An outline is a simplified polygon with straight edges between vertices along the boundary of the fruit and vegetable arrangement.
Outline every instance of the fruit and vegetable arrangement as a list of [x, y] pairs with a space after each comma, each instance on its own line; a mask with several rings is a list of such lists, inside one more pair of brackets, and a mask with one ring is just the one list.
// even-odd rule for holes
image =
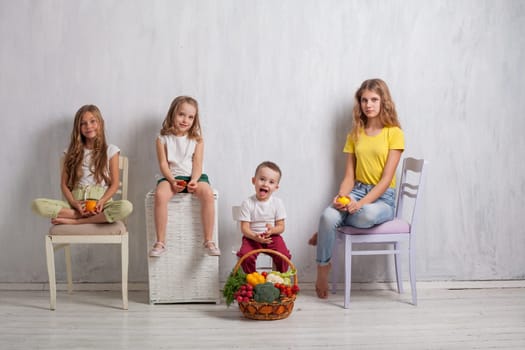
[[[223, 295], [228, 306], [237, 301], [240, 310], [247, 318], [259, 320], [276, 320], [285, 318], [292, 312], [296, 296], [299, 292], [298, 280], [295, 267], [291, 261], [284, 255], [276, 251], [269, 249], [258, 249], [250, 252], [240, 258], [233, 269], [224, 286]], [[283, 273], [275, 271], [267, 272], [255, 272], [246, 274], [240, 267], [243, 261], [249, 256], [260, 252], [272, 255], [277, 255], [288, 262], [290, 266], [290, 270]]]
[[239, 303], [254, 301], [259, 302], [270, 303], [281, 300], [282, 298], [291, 297], [297, 295], [300, 289], [298, 285], [291, 283], [291, 279], [296, 274], [296, 270], [291, 270], [285, 273], [274, 271], [268, 272], [264, 271], [260, 273], [256, 272], [246, 274], [240, 270], [238, 270], [230, 275], [224, 286], [223, 295], [228, 306], [235, 301]]

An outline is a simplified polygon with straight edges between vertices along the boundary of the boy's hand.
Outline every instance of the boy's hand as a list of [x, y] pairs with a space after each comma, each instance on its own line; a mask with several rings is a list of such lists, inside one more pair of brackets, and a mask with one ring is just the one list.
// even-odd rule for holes
[[255, 241], [256, 241], [262, 244], [267, 244], [272, 243], [272, 240], [270, 236], [266, 233], [261, 233], [263, 234], [257, 234], [256, 237]]
[[264, 234], [269, 237], [270, 236], [273, 234], [273, 230], [274, 226], [270, 224], [266, 224], [266, 230]]

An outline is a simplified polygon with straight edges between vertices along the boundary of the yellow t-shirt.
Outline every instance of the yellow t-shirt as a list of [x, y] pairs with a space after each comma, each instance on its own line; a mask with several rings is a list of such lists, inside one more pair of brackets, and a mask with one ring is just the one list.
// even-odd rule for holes
[[[367, 136], [363, 130], [356, 145], [350, 135], [347, 136], [347, 140], [343, 152], [355, 154], [356, 162], [355, 176], [357, 181], [367, 184], [376, 185], [380, 180], [386, 163], [389, 150], [394, 149], [404, 150], [404, 135], [402, 130], [397, 127], [384, 127], [379, 134], [372, 136]], [[390, 184], [390, 188], [394, 188], [396, 183], [395, 175]]]

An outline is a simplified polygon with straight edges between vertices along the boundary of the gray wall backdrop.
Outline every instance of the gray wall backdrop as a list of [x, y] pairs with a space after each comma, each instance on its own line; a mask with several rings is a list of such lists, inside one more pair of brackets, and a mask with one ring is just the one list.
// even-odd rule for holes
[[[205, 167], [219, 193], [220, 273], [223, 281], [237, 259], [229, 252], [241, 242], [229, 209], [254, 192], [250, 179], [258, 162], [271, 159], [281, 165], [284, 174], [278, 194], [286, 202], [288, 215], [285, 237], [304, 282], [315, 280], [315, 251], [305, 243], [316, 227], [319, 215], [337, 190], [344, 166], [343, 145], [350, 123], [353, 94], [364, 78], [380, 77], [389, 83], [406, 136], [406, 156], [423, 157], [431, 161], [418, 229], [417, 254], [419, 280], [461, 280], [514, 279], [525, 278], [525, 234], [522, 222], [525, 199], [524, 131], [525, 89], [525, 2], [520, 0], [382, 1], [235, 0], [219, 1], [56, 1], [0, 0], [0, 101], [2, 116], [0, 231], [0, 283], [46, 282], [44, 238], [49, 222], [30, 213], [30, 201], [36, 197], [59, 197], [58, 156], [68, 143], [75, 111], [85, 103], [98, 104], [106, 121], [108, 139], [130, 158], [130, 198], [136, 207], [130, 219], [130, 281], [147, 282], [147, 253], [143, 196], [154, 187], [157, 168], [154, 141], [171, 100], [177, 95], [190, 94], [200, 102], [206, 148]], [[117, 248], [92, 246], [73, 249], [75, 280], [91, 282], [119, 281], [119, 254]], [[354, 272], [356, 280], [390, 279], [393, 271], [383, 272], [386, 257], [362, 257]], [[58, 278], [64, 278], [64, 265], [60, 261]]]

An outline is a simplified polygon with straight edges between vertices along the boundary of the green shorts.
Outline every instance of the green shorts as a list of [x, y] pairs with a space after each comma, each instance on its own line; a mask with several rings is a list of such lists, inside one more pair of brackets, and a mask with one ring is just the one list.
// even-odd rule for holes
[[[200, 179], [199, 177], [198, 182], [205, 182], [209, 184], [210, 184], [207, 174], [201, 174]], [[187, 182], [191, 181], [191, 177], [187, 176], [176, 176], [175, 179], [178, 180], [183, 180]], [[167, 181], [167, 179], [163, 177], [164, 178], [160, 178], [157, 182], [157, 185], [163, 181]], [[180, 192], [182, 193], [187, 193], [187, 188], [184, 188], [184, 190]]]

